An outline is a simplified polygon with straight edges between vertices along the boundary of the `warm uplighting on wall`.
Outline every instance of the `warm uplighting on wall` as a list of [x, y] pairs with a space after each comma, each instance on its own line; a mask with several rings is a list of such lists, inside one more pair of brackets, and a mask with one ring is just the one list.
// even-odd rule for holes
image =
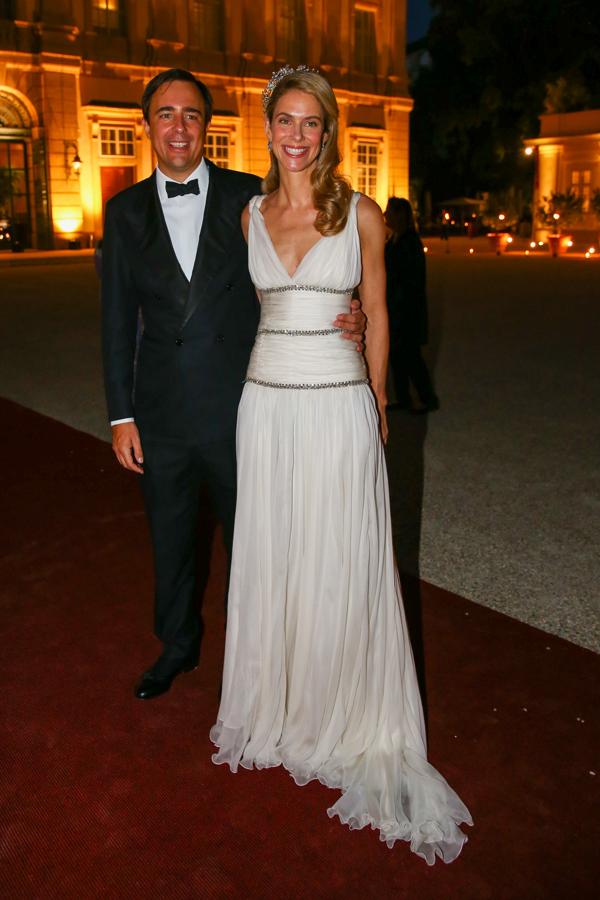
[[60, 218], [55, 219], [55, 225], [58, 231], [66, 237], [77, 233], [80, 231], [82, 224], [82, 218], [74, 210], [73, 213], [69, 212], [60, 216]]

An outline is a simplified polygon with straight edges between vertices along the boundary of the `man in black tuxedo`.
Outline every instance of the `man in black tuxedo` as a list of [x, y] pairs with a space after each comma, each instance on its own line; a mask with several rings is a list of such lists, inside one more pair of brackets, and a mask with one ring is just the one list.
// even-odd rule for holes
[[[197, 667], [201, 624], [195, 604], [195, 564], [200, 491], [207, 484], [223, 529], [228, 555], [232, 544], [236, 484], [235, 429], [238, 404], [259, 318], [259, 304], [248, 273], [246, 244], [240, 226], [241, 211], [251, 196], [261, 192], [261, 180], [255, 176], [218, 168], [203, 157], [204, 138], [212, 113], [212, 98], [207, 87], [187, 71], [176, 69], [161, 73], [148, 83], [142, 99], [144, 126], [159, 163], [151, 177], [121, 192], [107, 203], [103, 247], [102, 291], [105, 386], [115, 454], [122, 467], [140, 474], [154, 552], [155, 584], [155, 633], [164, 646], [161, 655], [136, 684], [135, 695], [148, 700], [167, 691], [176, 675]], [[335, 320], [348, 336], [360, 342], [365, 320], [361, 312]]]

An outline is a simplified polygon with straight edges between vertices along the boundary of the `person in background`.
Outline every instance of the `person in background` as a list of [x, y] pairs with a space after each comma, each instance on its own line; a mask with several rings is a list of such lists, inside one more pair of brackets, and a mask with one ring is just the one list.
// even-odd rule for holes
[[[418, 413], [427, 413], [439, 409], [439, 401], [434, 389], [430, 375], [420, 349], [428, 341], [428, 320], [426, 290], [426, 266], [423, 245], [416, 231], [411, 204], [405, 198], [390, 197], [385, 212], [385, 220], [390, 232], [385, 247], [385, 260], [387, 279], [386, 295], [390, 327], [390, 361], [397, 402], [389, 404], [388, 408], [405, 409]], [[412, 383], [420, 402], [420, 406], [412, 407], [410, 388]]]

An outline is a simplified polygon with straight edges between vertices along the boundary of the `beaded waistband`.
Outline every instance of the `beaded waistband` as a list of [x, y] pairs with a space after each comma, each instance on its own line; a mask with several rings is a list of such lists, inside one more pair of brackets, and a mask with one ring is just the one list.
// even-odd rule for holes
[[340, 333], [341, 329], [333, 327], [332, 328], [313, 330], [276, 329], [262, 328], [258, 330], [257, 335], [275, 335], [298, 336], [321, 336]]
[[354, 289], [337, 289], [312, 285], [295, 284], [271, 287], [260, 290], [262, 294], [267, 294], [280, 293], [292, 291], [304, 291], [340, 295], [351, 295]]
[[304, 390], [309, 389], [341, 388], [363, 384], [368, 384], [367, 378], [317, 384], [301, 383], [292, 384], [271, 382], [251, 377], [248, 377], [244, 380], [248, 383], [252, 383], [260, 386], [281, 389], [300, 389]]

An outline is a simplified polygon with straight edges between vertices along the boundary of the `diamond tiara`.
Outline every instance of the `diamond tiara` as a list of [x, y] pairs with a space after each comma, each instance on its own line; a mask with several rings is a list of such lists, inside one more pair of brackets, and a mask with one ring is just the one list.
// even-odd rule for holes
[[290, 75], [298, 73], [313, 72], [319, 74], [318, 69], [310, 67], [304, 64], [302, 64], [295, 68], [287, 64], [275, 72], [273, 72], [271, 78], [262, 93], [262, 99], [263, 109], [266, 113], [267, 106], [276, 87], [280, 81]]

